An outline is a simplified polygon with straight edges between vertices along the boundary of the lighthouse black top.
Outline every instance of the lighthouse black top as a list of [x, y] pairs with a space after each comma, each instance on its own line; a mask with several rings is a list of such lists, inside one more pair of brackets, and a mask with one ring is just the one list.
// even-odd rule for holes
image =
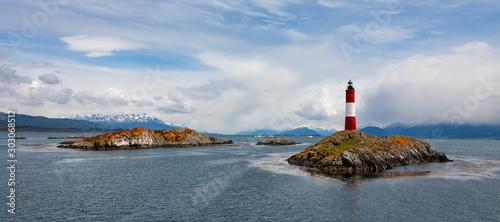
[[354, 87], [351, 85], [353, 84], [350, 79], [348, 83], [348, 88], [346, 89], [350, 90], [354, 90]]

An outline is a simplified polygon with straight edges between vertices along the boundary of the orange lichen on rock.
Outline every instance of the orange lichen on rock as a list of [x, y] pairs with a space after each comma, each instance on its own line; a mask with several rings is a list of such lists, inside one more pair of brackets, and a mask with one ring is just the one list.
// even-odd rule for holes
[[140, 136], [141, 134], [146, 132], [146, 129], [143, 127], [138, 127], [140, 128], [129, 129], [122, 131], [104, 134], [93, 137], [88, 137], [90, 138], [83, 139], [83, 141], [93, 143], [97, 142], [106, 143], [113, 140], [121, 138], [136, 138]]
[[165, 130], [161, 133], [163, 133], [163, 138], [168, 141], [175, 142], [181, 141], [185, 139], [188, 136], [192, 134], [193, 130], [187, 128], [185, 129], [181, 129]]
[[408, 145], [415, 146], [415, 144], [413, 143], [411, 138], [403, 136], [396, 135], [389, 137], [393, 140], [391, 142], [395, 145], [399, 146], [403, 146]]

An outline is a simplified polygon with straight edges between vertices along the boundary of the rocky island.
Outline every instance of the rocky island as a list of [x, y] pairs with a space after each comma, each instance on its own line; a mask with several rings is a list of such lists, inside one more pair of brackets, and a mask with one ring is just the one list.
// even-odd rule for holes
[[299, 144], [289, 139], [283, 138], [279, 137], [281, 138], [277, 138], [269, 139], [263, 142], [261, 141], [255, 144], [258, 145], [262, 145], [277, 146], [294, 145]]
[[425, 141], [409, 137], [396, 135], [387, 137], [370, 136], [360, 131], [339, 131], [332, 135], [324, 138], [313, 146], [311, 146], [287, 159], [290, 164], [312, 167], [321, 170], [322, 173], [330, 175], [341, 175], [346, 176], [356, 174], [364, 174], [377, 173], [394, 167], [418, 163], [433, 162], [451, 162], [444, 153], [435, 151], [431, 149], [429, 144]]
[[184, 129], [164, 130], [148, 130], [143, 127], [131, 129], [112, 133], [109, 133], [74, 141], [66, 141], [61, 143], [60, 148], [69, 148], [91, 150], [111, 150], [134, 149], [143, 149], [161, 147], [185, 147], [206, 146], [226, 144], [232, 144], [233, 140], [225, 141], [217, 138], [202, 134], [200, 134], [194, 130], [188, 128]]

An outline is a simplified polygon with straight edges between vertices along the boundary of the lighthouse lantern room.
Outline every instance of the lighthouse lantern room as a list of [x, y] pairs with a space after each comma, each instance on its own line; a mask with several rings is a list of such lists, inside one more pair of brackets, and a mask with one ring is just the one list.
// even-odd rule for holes
[[346, 111], [345, 126], [345, 130], [356, 130], [355, 106], [355, 90], [353, 86], [353, 84], [350, 79], [349, 83], [348, 81], [348, 86], [346, 92]]

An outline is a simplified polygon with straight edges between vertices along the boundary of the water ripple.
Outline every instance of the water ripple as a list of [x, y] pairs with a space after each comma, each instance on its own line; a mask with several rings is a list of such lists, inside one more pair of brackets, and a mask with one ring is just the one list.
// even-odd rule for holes
[[[443, 163], [432, 163], [418, 164], [406, 166], [402, 166], [376, 174], [362, 175], [355, 176], [349, 179], [378, 178], [399, 178], [413, 176], [422, 176], [430, 178], [458, 179], [463, 180], [476, 180], [488, 178], [500, 178], [500, 160], [492, 159], [482, 157], [450, 156], [455, 162]], [[250, 166], [256, 167], [276, 173], [283, 174], [287, 174], [299, 176], [316, 176], [340, 179], [347, 179], [339, 177], [332, 177], [324, 175], [317, 169], [291, 165], [285, 160], [296, 153], [285, 152], [287, 153], [278, 153], [270, 154], [266, 157], [251, 161]]]
[[498, 170], [500, 172], [500, 160], [486, 158], [484, 157], [478, 157], [456, 156], [449, 156], [456, 162], [447, 163], [440, 169], [432, 172], [428, 177], [437, 178], [453, 179], [466, 180], [476, 180], [488, 178], [499, 178]]

